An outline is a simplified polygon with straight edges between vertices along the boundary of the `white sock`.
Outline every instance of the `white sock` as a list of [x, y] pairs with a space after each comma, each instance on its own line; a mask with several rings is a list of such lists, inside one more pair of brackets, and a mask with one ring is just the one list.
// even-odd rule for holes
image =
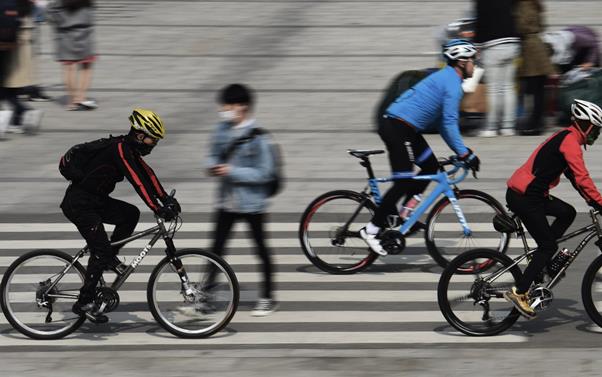
[[380, 231], [380, 227], [376, 226], [371, 222], [366, 225], [366, 231], [368, 234], [375, 235]]

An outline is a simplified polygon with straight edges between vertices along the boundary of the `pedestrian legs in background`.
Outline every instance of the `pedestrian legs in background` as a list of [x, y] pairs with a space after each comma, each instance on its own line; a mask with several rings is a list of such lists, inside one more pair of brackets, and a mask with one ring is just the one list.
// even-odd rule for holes
[[538, 135], [542, 133], [545, 125], [544, 111], [545, 97], [545, 90], [546, 76], [540, 75], [541, 76], [524, 77], [521, 83], [522, 99], [528, 99], [532, 106], [525, 106], [526, 110], [530, 108], [530, 112], [526, 114], [525, 118], [521, 123], [520, 131], [521, 135]]
[[519, 51], [519, 45], [515, 43], [506, 43], [484, 49], [482, 53], [482, 60], [485, 70], [485, 74], [487, 86], [488, 109], [485, 129], [481, 130], [477, 135], [483, 137], [493, 137], [498, 135], [498, 130], [501, 135], [508, 136], [515, 134], [516, 114], [516, 93], [514, 89], [514, 81], [516, 73], [515, 59], [517, 58]]
[[[235, 222], [241, 219], [246, 221], [249, 225], [254, 240], [256, 245], [256, 252], [262, 263], [261, 266], [263, 280], [260, 287], [259, 298], [251, 314], [254, 316], [265, 316], [274, 312], [277, 308], [277, 304], [274, 299], [273, 294], [273, 265], [271, 259], [271, 253], [265, 242], [266, 235], [264, 229], [266, 218], [265, 213], [235, 213], [222, 210], [218, 210], [216, 214], [214, 237], [212, 252], [220, 256], [224, 256], [225, 246]], [[205, 284], [209, 286], [214, 282], [216, 271], [211, 270]]]
[[91, 83], [92, 77], [92, 62], [86, 62], [79, 64], [75, 62], [64, 62], [64, 77], [68, 98], [67, 110], [91, 110], [97, 108], [97, 105], [95, 101], [87, 99], [87, 92]]
[[43, 89], [39, 85], [26, 86], [28, 87], [21, 88], [19, 93], [22, 98], [29, 101], [36, 102], [45, 102], [52, 101], [52, 98], [44, 93]]

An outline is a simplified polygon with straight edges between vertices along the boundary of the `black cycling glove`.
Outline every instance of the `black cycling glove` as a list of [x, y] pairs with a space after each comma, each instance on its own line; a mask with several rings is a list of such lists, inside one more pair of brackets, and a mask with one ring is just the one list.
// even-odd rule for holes
[[160, 208], [159, 208], [156, 213], [159, 217], [163, 218], [166, 221], [171, 221], [177, 217], [178, 213], [175, 209], [170, 206], [165, 206]]
[[468, 153], [462, 157], [458, 158], [461, 159], [459, 160], [465, 162], [466, 167], [474, 171], [479, 171], [480, 169], [480, 160], [476, 154], [474, 154], [472, 150], [468, 149], [469, 153]]
[[162, 201], [162, 202], [164, 206], [169, 207], [170, 207], [177, 212], [175, 213], [181, 213], [181, 207], [179, 203], [175, 197], [171, 196], [166, 196], [160, 200]]
[[602, 205], [596, 202], [592, 201], [588, 203], [593, 209], [602, 213]]

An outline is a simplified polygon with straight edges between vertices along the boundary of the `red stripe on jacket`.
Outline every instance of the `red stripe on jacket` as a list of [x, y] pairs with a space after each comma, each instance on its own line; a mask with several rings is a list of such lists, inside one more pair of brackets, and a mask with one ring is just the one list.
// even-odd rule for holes
[[118, 149], [121, 160], [129, 173], [130, 176], [138, 188], [142, 198], [146, 203], [153, 211], [157, 211], [159, 208], [155, 202], [151, 197], [146, 189], [146, 188], [138, 175], [128, 162], [124, 155], [123, 148], [123, 142], [118, 143]]

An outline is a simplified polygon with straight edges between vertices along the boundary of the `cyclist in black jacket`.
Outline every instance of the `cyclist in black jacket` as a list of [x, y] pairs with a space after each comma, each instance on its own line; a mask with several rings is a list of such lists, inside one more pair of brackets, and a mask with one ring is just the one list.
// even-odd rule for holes
[[[140, 212], [136, 206], [110, 197], [115, 185], [126, 177], [134, 187], [142, 199], [154, 213], [168, 221], [173, 219], [181, 209], [175, 199], [167, 195], [153, 171], [141, 157], [149, 154], [165, 134], [164, 124], [156, 113], [145, 109], [135, 109], [130, 117], [131, 128], [129, 134], [111, 138], [110, 143], [85, 164], [86, 175], [80, 180], [71, 184], [67, 189], [63, 200], [60, 206], [66, 217], [74, 224], [87, 243], [90, 249], [90, 256], [83, 285], [80, 290], [79, 300], [73, 305], [73, 312], [79, 315], [83, 314], [94, 323], [105, 323], [109, 319], [99, 311], [94, 302], [96, 288], [103, 271], [109, 268], [121, 273], [126, 267], [117, 259], [118, 248], [112, 248], [109, 243], [120, 240], [132, 235], [139, 218]], [[102, 223], [115, 224], [115, 229], [109, 239]]]

